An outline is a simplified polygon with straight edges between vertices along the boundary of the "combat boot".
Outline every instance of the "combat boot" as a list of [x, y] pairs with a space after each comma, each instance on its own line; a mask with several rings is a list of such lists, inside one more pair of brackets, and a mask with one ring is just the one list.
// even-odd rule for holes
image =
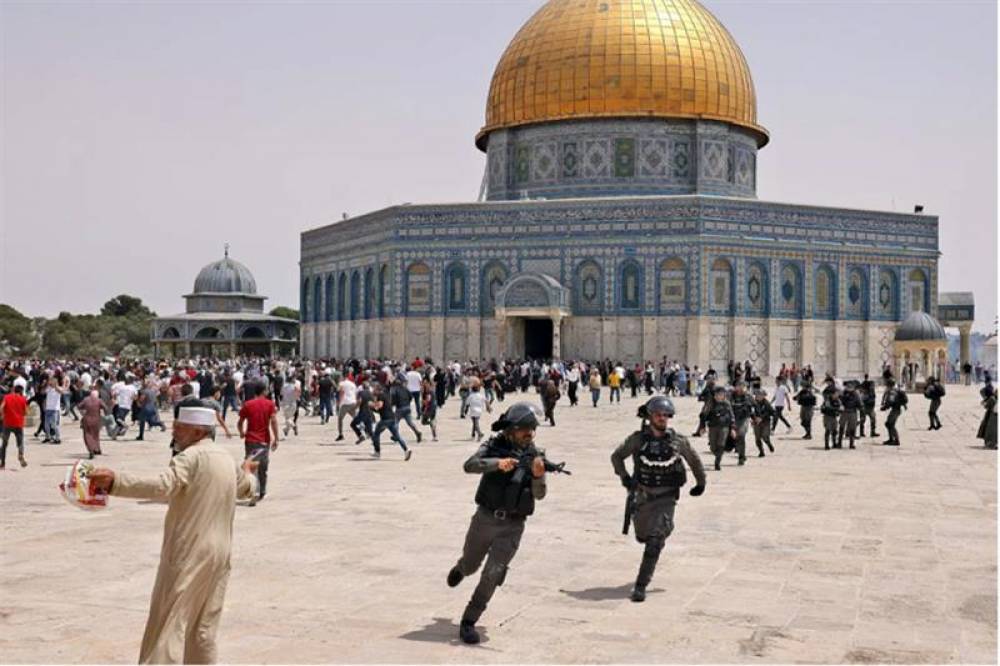
[[447, 583], [449, 587], [456, 587], [464, 578], [464, 574], [462, 574], [458, 567], [453, 567], [449, 572], [447, 578]]
[[642, 603], [646, 598], [646, 592], [645, 585], [641, 585], [636, 583], [631, 593], [630, 598], [631, 602]]
[[470, 621], [462, 620], [460, 624], [459, 633], [460, 639], [467, 644], [478, 644], [480, 641], [479, 633], [475, 629], [474, 623]]

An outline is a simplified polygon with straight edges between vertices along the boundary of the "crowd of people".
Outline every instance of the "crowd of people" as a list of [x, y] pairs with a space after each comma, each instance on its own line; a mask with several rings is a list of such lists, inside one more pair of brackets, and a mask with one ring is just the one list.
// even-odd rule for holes
[[[240, 358], [189, 360], [0, 361], [0, 468], [4, 468], [9, 437], [15, 440], [20, 465], [25, 468], [24, 431], [32, 402], [41, 418], [34, 436], [46, 444], [61, 445], [61, 420], [79, 421], [89, 458], [101, 455], [101, 429], [112, 439], [123, 439], [135, 425], [140, 442], [149, 428], [167, 429], [159, 414], [170, 409], [174, 416], [168, 469], [155, 478], [143, 478], [101, 467], [90, 471], [94, 489], [118, 496], [168, 500], [163, 553], [140, 655], [140, 663], [215, 662], [217, 629], [227, 581], [236, 498], [244, 498], [253, 507], [266, 496], [269, 458], [282, 437], [298, 436], [300, 416], [316, 417], [324, 427], [336, 420], [336, 442], [345, 440], [345, 421], [357, 444], [370, 440], [373, 458], [381, 457], [381, 439], [387, 431], [408, 462], [412, 455], [401, 426], [421, 442], [426, 428], [437, 442], [437, 417], [449, 399], [459, 400], [458, 417], [470, 421], [470, 439], [478, 443], [485, 437], [480, 423], [485, 413], [501, 412], [491, 425], [494, 434], [464, 463], [466, 473], [482, 475], [475, 497], [477, 508], [467, 532], [463, 552], [445, 579], [451, 588], [486, 564], [460, 622], [459, 639], [468, 644], [481, 640], [474, 626], [505, 577], [529, 516], [546, 493], [545, 473], [568, 470], [547, 460], [534, 443], [536, 430], [544, 420], [555, 427], [557, 403], [565, 396], [571, 408], [580, 405], [579, 393], [590, 390], [590, 404], [597, 409], [606, 391], [608, 403], [620, 404], [623, 390], [645, 398], [637, 413], [642, 423], [611, 455], [612, 468], [628, 492], [624, 533], [633, 523], [643, 554], [630, 599], [642, 603], [665, 542], [673, 530], [675, 508], [689, 468], [696, 482], [688, 494], [699, 497], [707, 487], [705, 468], [687, 437], [668, 426], [676, 412], [671, 397], [693, 395], [701, 403], [695, 437], [706, 435], [717, 472], [727, 451], [736, 453], [738, 466], [747, 463], [746, 440], [752, 430], [759, 458], [776, 451], [770, 435], [781, 423], [790, 434], [794, 427], [786, 417], [796, 402], [804, 439], [812, 439], [812, 424], [817, 405], [823, 422], [824, 450], [854, 448], [858, 437], [878, 437], [876, 408], [885, 413], [886, 446], [900, 446], [896, 422], [910, 401], [888, 367], [880, 379], [883, 393], [870, 377], [843, 380], [827, 375], [818, 384], [811, 367], [781, 367], [769, 393], [752, 363], [728, 363], [723, 375], [672, 361], [630, 365], [609, 361], [502, 361], [438, 364], [419, 358], [406, 362], [380, 360], [271, 360]], [[984, 415], [977, 435], [989, 449], [997, 446], [997, 395], [987, 374], [982, 392]], [[230, 409], [238, 414], [236, 429], [245, 446], [245, 460], [238, 464], [214, 441], [219, 431], [232, 438], [226, 419]], [[938, 415], [946, 390], [933, 376], [923, 385], [931, 431], [943, 428]], [[506, 411], [497, 405], [514, 395]]]
[[[483, 439], [482, 418], [511, 393], [537, 392], [545, 420], [554, 426], [557, 403], [564, 398], [569, 406], [577, 406], [584, 392], [595, 409], [601, 402], [620, 403], [623, 392], [637, 395], [697, 396], [702, 404], [698, 436], [707, 428], [712, 452], [734, 450], [744, 462], [746, 439], [752, 431], [759, 457], [773, 447], [770, 436], [779, 423], [792, 428], [786, 416], [796, 402], [804, 439], [812, 439], [812, 420], [817, 407], [822, 417], [824, 448], [853, 448], [856, 438], [876, 435], [876, 406], [886, 413], [887, 445], [900, 445], [895, 422], [908, 400], [887, 367], [881, 379], [884, 390], [879, 401], [876, 383], [867, 377], [843, 381], [827, 375], [819, 385], [810, 366], [781, 366], [769, 393], [752, 362], [730, 362], [722, 373], [665, 359], [658, 363], [627, 364], [610, 360], [550, 362], [518, 360], [437, 364], [419, 357], [407, 362], [384, 360], [275, 360], [238, 358], [172, 361], [134, 360], [0, 360], [0, 396], [14, 394], [4, 410], [3, 451], [12, 436], [19, 449], [19, 462], [24, 466], [22, 420], [17, 414], [36, 403], [38, 417], [34, 437], [47, 444], [60, 444], [66, 419], [80, 423], [88, 456], [101, 456], [101, 438], [122, 439], [135, 427], [135, 439], [142, 441], [150, 428], [167, 429], [159, 414], [185, 406], [207, 406], [218, 412], [216, 427], [229, 437], [233, 436], [225, 421], [229, 411], [240, 411], [259, 394], [274, 404], [275, 418], [283, 435], [297, 434], [300, 416], [318, 416], [321, 424], [336, 420], [336, 441], [345, 439], [345, 422], [358, 443], [369, 441], [378, 459], [386, 432], [408, 461], [412, 455], [407, 437], [422, 441], [426, 431], [437, 442], [437, 417], [447, 399], [458, 397], [460, 418], [470, 420], [470, 439]], [[938, 412], [945, 392], [943, 383], [932, 379], [925, 387], [930, 428], [941, 428]], [[251, 437], [270, 445], [269, 417], [252, 419]], [[989, 372], [982, 372], [984, 409], [994, 389]], [[985, 425], [981, 434], [988, 446], [996, 445]], [[913, 388], [909, 377], [902, 388]]]

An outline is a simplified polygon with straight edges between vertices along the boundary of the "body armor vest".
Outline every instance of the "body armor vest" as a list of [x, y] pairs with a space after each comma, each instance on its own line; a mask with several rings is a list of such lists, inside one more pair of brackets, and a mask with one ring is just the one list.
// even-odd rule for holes
[[735, 419], [738, 422], [744, 421], [753, 415], [753, 405], [748, 395], [745, 394], [741, 395], [733, 395], [731, 399], [731, 403]]
[[502, 510], [513, 516], [528, 516], [534, 513], [534, 498], [531, 487], [531, 462], [538, 453], [533, 446], [523, 449], [517, 449], [509, 443], [502, 434], [490, 439], [487, 443], [486, 458], [514, 458], [520, 461], [517, 467], [511, 472], [506, 473], [498, 471], [483, 473], [475, 497], [475, 503], [492, 511]]
[[640, 485], [652, 488], [659, 488], [670, 487], [681, 488], [686, 482], [686, 472], [683, 460], [677, 447], [674, 443], [675, 434], [673, 430], [668, 430], [663, 438], [656, 438], [646, 429], [641, 433], [642, 443], [633, 460], [636, 479]]

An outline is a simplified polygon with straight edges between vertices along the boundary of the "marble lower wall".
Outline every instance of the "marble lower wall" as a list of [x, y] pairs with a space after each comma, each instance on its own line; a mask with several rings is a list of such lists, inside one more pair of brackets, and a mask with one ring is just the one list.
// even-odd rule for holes
[[[749, 359], [768, 375], [776, 374], [782, 365], [811, 365], [818, 376], [830, 372], [845, 378], [880, 373], [883, 362], [890, 360], [895, 326], [892, 322], [873, 322], [687, 317], [580, 317], [564, 318], [561, 330], [561, 358], [599, 359], [607, 358], [632, 363], [648, 360], [674, 359], [701, 367], [724, 368], [730, 359], [742, 361]], [[456, 359], [514, 357], [524, 354], [524, 324], [519, 318], [508, 321], [505, 336], [497, 319], [473, 317], [419, 317], [345, 322], [308, 323], [301, 325], [301, 350], [309, 358], [356, 357], [430, 358], [441, 362]]]

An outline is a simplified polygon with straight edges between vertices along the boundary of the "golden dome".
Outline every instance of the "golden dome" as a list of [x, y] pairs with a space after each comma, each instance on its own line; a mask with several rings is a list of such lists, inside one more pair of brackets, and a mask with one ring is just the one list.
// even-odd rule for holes
[[725, 121], [753, 131], [760, 147], [768, 142], [768, 134], [756, 121], [756, 98], [750, 72], [742, 52], [730, 34], [710, 12], [694, 0], [549, 0], [517, 33], [499, 61], [491, 83], [486, 112], [486, 124], [476, 138], [478, 148], [485, 150], [488, 134], [496, 129], [557, 120], [638, 117], [686, 118]]

